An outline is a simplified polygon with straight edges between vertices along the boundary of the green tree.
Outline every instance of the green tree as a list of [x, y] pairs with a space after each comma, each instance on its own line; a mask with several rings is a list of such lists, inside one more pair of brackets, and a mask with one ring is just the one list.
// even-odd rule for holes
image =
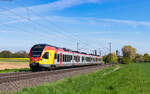
[[122, 59], [122, 63], [125, 64], [130, 64], [132, 62], [130, 58], [128, 57], [123, 57]]
[[145, 53], [144, 56], [144, 62], [149, 62], [150, 61], [150, 57], [148, 53]]
[[122, 48], [123, 57], [127, 57], [131, 59], [129, 60], [131, 60], [135, 59], [136, 55], [136, 49], [129, 45], [127, 45]]
[[16, 52], [12, 54], [12, 57], [15, 58], [27, 58], [28, 57], [28, 53], [25, 51], [18, 51], [20, 52]]
[[107, 55], [105, 59], [106, 63], [117, 63], [118, 61], [118, 59], [115, 53], [111, 53]]
[[138, 62], [144, 62], [144, 58], [143, 55], [139, 54], [136, 54], [135, 60], [133, 61]]
[[5, 58], [10, 58], [12, 54], [10, 51], [6, 50], [5, 50], [1, 52], [0, 53], [0, 57]]

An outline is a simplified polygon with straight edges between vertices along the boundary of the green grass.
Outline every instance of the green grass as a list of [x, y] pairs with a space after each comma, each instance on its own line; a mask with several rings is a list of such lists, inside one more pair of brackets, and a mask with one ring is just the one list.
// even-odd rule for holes
[[13, 94], [150, 94], [150, 73], [149, 68], [150, 70], [150, 64], [143, 63], [141, 64], [137, 63], [139, 64], [119, 65], [121, 66], [120, 70], [116, 71], [113, 71], [115, 67], [110, 67], [103, 70], [100, 70], [93, 73], [91, 73], [87, 75], [81, 75], [71, 78], [66, 78], [56, 82], [50, 83], [45, 84], [45, 85], [27, 88], [25, 88], [18, 92], [14, 92]]
[[15, 72], [16, 72], [29, 71], [30, 71], [30, 68], [23, 68], [19, 69], [10, 69], [0, 70], [0, 73], [4, 73]]

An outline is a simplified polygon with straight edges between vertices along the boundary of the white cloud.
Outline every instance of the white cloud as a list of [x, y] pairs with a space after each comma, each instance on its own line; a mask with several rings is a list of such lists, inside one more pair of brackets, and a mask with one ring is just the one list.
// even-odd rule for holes
[[[34, 21], [37, 21], [42, 20], [48, 22], [48, 21], [54, 23], [52, 22], [57, 23], [72, 24], [77, 24], [92, 25], [110, 26], [112, 26], [114, 24], [122, 25], [126, 26], [127, 25], [135, 27], [140, 26], [150, 27], [150, 22], [142, 21], [127, 20], [113, 19], [98, 18], [92, 17], [72, 17], [56, 16], [45, 16], [41, 17], [37, 16], [30, 16], [30, 19]], [[16, 17], [16, 21], [15, 19], [15, 15], [14, 17], [12, 16], [11, 16], [14, 20], [9, 21], [5, 22], [2, 21], [0, 24], [1, 25], [5, 25], [15, 23], [23, 23], [30, 22], [28, 17], [24, 16]], [[4, 17], [7, 18], [7, 16]]]
[[16, 20], [7, 22], [1, 23], [0, 24], [1, 25], [6, 25], [16, 23], [28, 22], [28, 20], [24, 19], [20, 20]]
[[[35, 11], [39, 13], [48, 11], [61, 10], [67, 8], [68, 8], [82, 4], [89, 3], [95, 3], [95, 4], [104, 0], [58, 0], [51, 3], [45, 4], [37, 5], [26, 7], [22, 7], [11, 9], [10, 10], [14, 12], [23, 14], [27, 14], [28, 9]], [[2, 14], [6, 14], [4, 15], [9, 14], [10, 14], [9, 11], [10, 13], [9, 9], [1, 7], [1, 9], [6, 10], [2, 12], [0, 12]]]
[[56, 1], [52, 3], [45, 4], [31, 7], [28, 8], [32, 9], [36, 9], [39, 10], [37, 9], [44, 10], [58, 10], [67, 8], [78, 5], [86, 3], [97, 3], [103, 0], [59, 0], [57, 1]]
[[[106, 0], [58, 0], [51, 3], [38, 5], [36, 5], [28, 7], [16, 8], [9, 10], [8, 8], [6, 11], [0, 12], [1, 15], [4, 15], [4, 17], [10, 17], [15, 19], [16, 18], [15, 22], [14, 20], [9, 22], [8, 21], [4, 23], [2, 21], [0, 25], [4, 24], [8, 24], [20, 22], [27, 22], [27, 20], [23, 19], [22, 18], [28, 17], [27, 13], [27, 9], [26, 8], [30, 9], [36, 12], [38, 11], [38, 14], [45, 11], [62, 10], [62, 9], [69, 8], [73, 6], [74, 6], [87, 3], [96, 3], [101, 2]], [[98, 24], [103, 25], [101, 24], [106, 25], [111, 25], [111, 23], [115, 23], [120, 24], [130, 25], [135, 27], [140, 25], [145, 26], [150, 26], [150, 22], [142, 21], [123, 20], [117, 19], [105, 19], [101, 18], [87, 17], [84, 18], [80, 17], [70, 17], [54, 16], [48, 16], [50, 17], [45, 17], [48, 19], [52, 21], [62, 22], [67, 23], [77, 23], [81, 24], [81, 23], [85, 24], [85, 23], [93, 25], [100, 25]], [[34, 13], [30, 12], [30, 13], [29, 17], [34, 20], [38, 20], [42, 18], [36, 17], [35, 18]], [[14, 14], [10, 12], [14, 12], [15, 14]], [[14, 15], [16, 14], [20, 16], [18, 16]], [[4, 18], [3, 17], [0, 19], [0, 20]], [[23, 17], [21, 18], [22, 15]]]
[[146, 26], [150, 26], [150, 22], [140, 21], [136, 21], [128, 20], [124, 20], [110, 19], [98, 19], [106, 22], [118, 23], [131, 25], [135, 26], [140, 25]]

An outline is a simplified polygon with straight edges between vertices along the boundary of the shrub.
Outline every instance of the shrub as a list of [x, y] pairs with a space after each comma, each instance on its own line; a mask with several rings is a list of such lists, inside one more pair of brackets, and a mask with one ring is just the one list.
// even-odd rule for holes
[[144, 62], [149, 62], [150, 61], [150, 57], [148, 53], [145, 53], [144, 56]]
[[118, 61], [118, 59], [115, 53], [111, 53], [107, 55], [105, 59], [106, 62], [109, 63], [117, 63]]
[[144, 62], [144, 57], [140, 54], [136, 54], [135, 60], [133, 61], [138, 62]]
[[133, 61], [128, 57], [123, 57], [122, 59], [122, 63], [125, 64], [129, 64]]

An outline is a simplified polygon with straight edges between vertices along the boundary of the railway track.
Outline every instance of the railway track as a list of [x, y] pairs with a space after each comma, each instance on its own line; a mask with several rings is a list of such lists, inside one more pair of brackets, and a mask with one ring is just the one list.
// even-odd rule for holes
[[105, 66], [103, 67], [107, 66], [111, 66], [107, 64], [108, 65], [102, 65], [88, 66], [82, 67], [70, 68], [58, 70], [48, 71], [34, 72], [24, 72], [12, 73], [4, 74], [0, 74], [0, 84], [8, 82], [10, 82], [22, 80], [34, 78], [38, 77], [51, 75], [64, 73], [65, 72], [70, 72], [74, 71], [87, 69], [90, 68], [95, 68], [101, 66]]
[[0, 77], [9, 76], [14, 75], [18, 75], [28, 73], [32, 71], [27, 71], [29, 72], [16, 72], [4, 73], [0, 73]]

